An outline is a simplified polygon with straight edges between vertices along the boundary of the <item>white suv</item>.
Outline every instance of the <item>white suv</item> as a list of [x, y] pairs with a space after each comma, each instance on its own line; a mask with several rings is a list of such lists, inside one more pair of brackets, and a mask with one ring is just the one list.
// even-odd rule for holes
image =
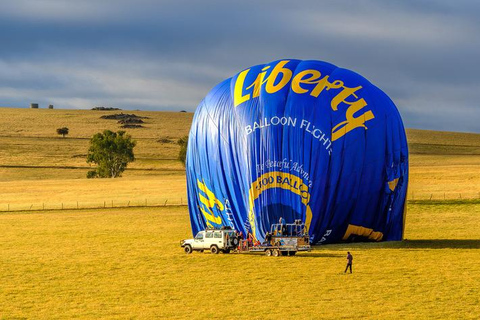
[[194, 239], [181, 240], [180, 244], [184, 249], [187, 254], [192, 253], [193, 250], [202, 252], [205, 250], [210, 250], [214, 254], [218, 254], [220, 250], [225, 253], [229, 253], [232, 250], [236, 249], [238, 245], [238, 239], [235, 230], [229, 229], [209, 229], [202, 231], [198, 232]]

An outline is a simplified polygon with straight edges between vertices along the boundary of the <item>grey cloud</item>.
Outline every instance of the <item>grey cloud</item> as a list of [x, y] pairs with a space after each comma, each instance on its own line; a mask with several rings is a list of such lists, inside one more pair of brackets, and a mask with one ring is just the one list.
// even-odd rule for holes
[[313, 59], [324, 60], [360, 73], [387, 93], [397, 105], [407, 126], [447, 130], [480, 131], [477, 125], [480, 117], [478, 87], [480, 87], [478, 59], [480, 55], [480, 22], [476, 15], [480, 10], [480, 4], [474, 1], [328, 1], [244, 1], [236, 3], [225, 1], [132, 1], [122, 0], [92, 1], [18, 0], [0, 3], [0, 41], [4, 44], [0, 49], [0, 105], [26, 105], [33, 99], [40, 101], [53, 101], [61, 106], [72, 108], [86, 108], [100, 104], [131, 108], [154, 109], [186, 109], [192, 111], [210, 89], [219, 82], [250, 66], [284, 58]]

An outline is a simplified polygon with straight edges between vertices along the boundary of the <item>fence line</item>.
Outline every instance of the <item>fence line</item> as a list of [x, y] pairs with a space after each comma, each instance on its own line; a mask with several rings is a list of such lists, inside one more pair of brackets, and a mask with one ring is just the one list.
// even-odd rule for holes
[[154, 207], [162, 207], [187, 206], [187, 200], [184, 198], [169, 198], [151, 199], [145, 198], [147, 199], [138, 199], [122, 201], [110, 200], [105, 200], [100, 202], [86, 201], [85, 202], [79, 201], [52, 202], [32, 203], [0, 204], [0, 212], [12, 212], [35, 211], [69, 210], [81, 210], [90, 209], [94, 210], [103, 209], [128, 208]]
[[407, 199], [412, 201], [421, 200], [439, 201], [460, 200], [476, 200], [480, 199], [480, 192], [449, 192], [451, 193], [443, 192], [423, 192], [419, 193], [415, 192], [409, 192]]
[[[45, 202], [39, 203], [8, 203], [4, 204], [0, 203], [0, 212], [46, 211], [59, 210], [111, 209], [120, 208], [136, 208], [178, 206], [187, 206], [187, 198], [162, 198], [150, 199], [146, 198], [144, 199], [133, 199], [121, 201], [113, 200], [104, 200], [100, 202], [86, 201]], [[409, 192], [407, 199], [409, 201], [420, 201], [424, 202], [433, 201], [437, 202], [480, 200], [480, 192], [458, 193], [435, 192], [425, 193]]]

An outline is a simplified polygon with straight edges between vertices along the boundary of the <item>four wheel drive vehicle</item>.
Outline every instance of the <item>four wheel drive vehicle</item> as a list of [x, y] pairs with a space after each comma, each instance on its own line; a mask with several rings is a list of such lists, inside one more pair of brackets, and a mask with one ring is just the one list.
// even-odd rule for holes
[[185, 253], [190, 253], [193, 251], [198, 251], [202, 252], [205, 250], [210, 250], [212, 253], [217, 254], [221, 251], [224, 253], [230, 253], [230, 251], [235, 249], [238, 245], [238, 239], [236, 235], [236, 231], [231, 229], [208, 229], [203, 231], [198, 232], [194, 239], [181, 240], [180, 244], [184, 249]]

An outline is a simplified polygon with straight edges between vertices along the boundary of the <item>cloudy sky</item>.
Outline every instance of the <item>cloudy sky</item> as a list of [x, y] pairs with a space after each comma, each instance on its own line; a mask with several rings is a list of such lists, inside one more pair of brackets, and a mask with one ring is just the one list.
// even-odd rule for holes
[[0, 106], [27, 107], [30, 102], [39, 102], [42, 108], [51, 103], [57, 108], [75, 108], [88, 109], [94, 106], [113, 106], [125, 109], [193, 111], [209, 90], [219, 82], [250, 66], [285, 58], [323, 60], [360, 73], [387, 93], [397, 105], [407, 127], [442, 130], [480, 132], [480, 1], [421, 1], [417, 0], [395, 1], [341, 1], [280, 1], [244, 0], [240, 1], [124, 0], [1, 0], [0, 8]]

